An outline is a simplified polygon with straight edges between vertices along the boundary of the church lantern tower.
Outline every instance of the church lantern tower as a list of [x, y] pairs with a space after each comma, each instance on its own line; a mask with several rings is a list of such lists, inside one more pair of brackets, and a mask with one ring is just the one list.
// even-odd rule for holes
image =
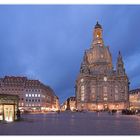
[[96, 45], [98, 45], [103, 46], [104, 44], [102, 36], [103, 29], [102, 31], [102, 26], [97, 22], [94, 28], [93, 35], [93, 46]]

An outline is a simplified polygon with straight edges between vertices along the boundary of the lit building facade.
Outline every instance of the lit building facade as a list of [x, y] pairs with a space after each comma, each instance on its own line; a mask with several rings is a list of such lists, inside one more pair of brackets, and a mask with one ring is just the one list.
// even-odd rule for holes
[[56, 95], [54, 98], [53, 106], [52, 109], [53, 107], [55, 111], [56, 111], [60, 110], [60, 106], [59, 99]]
[[45, 85], [38, 80], [31, 80], [26, 78], [28, 77], [19, 77], [9, 76], [5, 76], [5, 77], [0, 79], [0, 93], [3, 94], [18, 95], [19, 97], [19, 107], [21, 110], [34, 111], [50, 111], [54, 109], [55, 110], [57, 109], [55, 104], [56, 100], [56, 96], [58, 98], [55, 94], [53, 90], [48, 86]]
[[140, 109], [140, 88], [132, 90], [129, 91], [129, 96], [130, 108], [133, 109]]
[[77, 109], [80, 110], [99, 110], [124, 109], [129, 107], [129, 80], [125, 71], [124, 65], [121, 53], [119, 52], [116, 65], [116, 70], [114, 70], [112, 62], [112, 57], [110, 52], [109, 47], [104, 45], [103, 37], [102, 32], [103, 30], [101, 25], [97, 22], [97, 23], [94, 28], [93, 33], [93, 39], [91, 47], [87, 50], [85, 51], [82, 63], [81, 62], [80, 72], [77, 78], [76, 83], [75, 89], [77, 105]]

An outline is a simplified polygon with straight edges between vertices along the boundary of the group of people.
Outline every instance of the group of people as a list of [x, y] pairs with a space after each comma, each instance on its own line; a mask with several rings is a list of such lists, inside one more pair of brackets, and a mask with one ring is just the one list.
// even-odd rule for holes
[[116, 113], [118, 111], [114, 109], [113, 110], [109, 110], [108, 113], [112, 115]]

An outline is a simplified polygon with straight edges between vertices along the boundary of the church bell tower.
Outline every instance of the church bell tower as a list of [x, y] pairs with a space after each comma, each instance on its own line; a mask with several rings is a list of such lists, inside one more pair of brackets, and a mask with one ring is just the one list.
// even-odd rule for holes
[[122, 56], [120, 52], [120, 50], [118, 56], [117, 61], [116, 70], [118, 75], [124, 75], [125, 74], [125, 70], [123, 61]]

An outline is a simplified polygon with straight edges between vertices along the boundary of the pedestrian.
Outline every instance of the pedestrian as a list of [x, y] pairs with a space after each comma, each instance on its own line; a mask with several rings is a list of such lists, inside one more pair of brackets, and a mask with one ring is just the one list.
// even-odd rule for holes
[[20, 120], [21, 116], [20, 114], [20, 110], [18, 109], [16, 114], [17, 118], [17, 120]]

